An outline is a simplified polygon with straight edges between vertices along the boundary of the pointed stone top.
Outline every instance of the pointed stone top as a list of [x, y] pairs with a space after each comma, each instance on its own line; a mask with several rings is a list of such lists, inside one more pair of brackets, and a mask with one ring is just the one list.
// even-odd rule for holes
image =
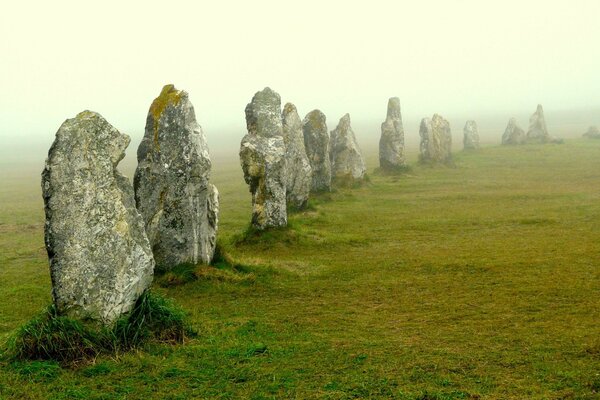
[[285, 115], [296, 112], [297, 114], [297, 109], [295, 105], [289, 102], [285, 104], [283, 110], [283, 114]]
[[182, 98], [182, 97], [187, 96], [187, 93], [176, 89], [173, 84], [168, 84], [163, 87], [160, 94], [153, 102], [150, 108], [150, 113], [153, 117], [155, 121], [158, 121], [162, 115], [165, 109], [170, 105], [177, 106]]

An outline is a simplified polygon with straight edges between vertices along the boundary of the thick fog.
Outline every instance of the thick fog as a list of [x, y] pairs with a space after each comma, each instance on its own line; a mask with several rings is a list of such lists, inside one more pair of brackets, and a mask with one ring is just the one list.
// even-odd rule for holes
[[6, 3], [0, 16], [0, 132], [3, 160], [43, 157], [61, 123], [86, 108], [98, 112], [120, 130], [133, 136], [128, 155], [134, 155], [144, 128], [148, 107], [166, 82], [188, 91], [215, 157], [234, 157], [245, 131], [244, 108], [254, 93], [268, 85], [282, 95], [282, 102], [293, 101], [302, 116], [316, 107], [325, 112], [331, 130], [346, 111], [351, 115], [360, 145], [368, 149], [376, 145], [388, 98], [397, 95], [401, 100], [408, 147], [418, 145], [418, 120], [437, 112], [451, 121], [455, 142], [460, 142], [465, 119], [478, 119], [483, 142], [498, 143], [508, 119], [515, 115], [526, 130], [528, 118], [539, 102], [544, 105], [550, 133], [562, 137], [579, 136], [587, 125], [600, 124], [600, 48], [597, 43], [600, 36], [600, 3], [596, 0], [494, 2], [467, 0], [459, 1], [372, 1], [355, 4], [345, 1], [309, 1], [131, 2], [25, 1]]

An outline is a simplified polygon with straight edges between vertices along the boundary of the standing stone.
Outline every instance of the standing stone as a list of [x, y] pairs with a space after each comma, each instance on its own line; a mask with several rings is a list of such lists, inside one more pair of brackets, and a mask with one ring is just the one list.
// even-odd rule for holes
[[286, 172], [286, 195], [288, 204], [298, 209], [303, 209], [306, 205], [308, 200], [312, 179], [312, 169], [306, 153], [302, 128], [302, 124], [296, 108], [293, 104], [288, 103], [283, 107], [282, 120], [282, 126], [283, 138], [285, 146]]
[[257, 92], [245, 110], [248, 134], [242, 139], [240, 151], [240, 159], [245, 181], [249, 186], [252, 197], [253, 210], [252, 217], [252, 225], [260, 230], [272, 227], [282, 227], [287, 225], [286, 192], [286, 165], [281, 112], [281, 103], [280, 96], [268, 87], [261, 91]]
[[422, 119], [420, 127], [420, 135], [421, 139], [420, 148], [420, 161], [427, 163], [443, 163], [447, 164], [452, 162], [451, 151], [452, 137], [449, 122], [439, 115], [435, 113], [432, 119], [426, 118]]
[[525, 143], [526, 139], [526, 135], [523, 129], [519, 127], [517, 123], [515, 118], [511, 118], [508, 124], [502, 137], [502, 145], [517, 145]]
[[85, 111], [62, 124], [50, 149], [42, 175], [42, 187], [46, 218], [45, 227], [45, 242], [50, 264], [54, 304], [60, 314], [79, 319], [89, 319], [108, 326], [123, 314], [131, 310], [138, 298], [150, 285], [153, 278], [154, 262], [150, 245], [145, 232], [143, 221], [135, 206], [133, 187], [128, 179], [119, 172], [117, 167], [130, 141], [129, 137], [119, 132], [97, 113]]
[[583, 137], [588, 138], [592, 138], [596, 139], [600, 138], [600, 128], [599, 130], [597, 126], [590, 126], [586, 132], [586, 133], [583, 134]]
[[464, 148], [465, 150], [474, 149], [480, 149], [479, 138], [478, 127], [475, 121], [470, 120], [466, 122], [463, 132], [464, 134], [463, 140]]
[[531, 142], [545, 143], [553, 141], [548, 133], [544, 116], [542, 105], [538, 105], [535, 113], [530, 117], [529, 124], [529, 129], [527, 133], [527, 140]]
[[381, 125], [381, 135], [379, 143], [379, 154], [380, 168], [387, 170], [395, 170], [406, 166], [404, 155], [404, 132], [401, 114], [400, 101], [398, 97], [391, 97], [388, 102], [387, 115], [386, 119]]
[[303, 133], [306, 152], [312, 169], [312, 178], [311, 191], [316, 192], [331, 191], [331, 164], [329, 154], [329, 135], [326, 123], [326, 116], [319, 110], [314, 110], [307, 114], [303, 121]]
[[339, 184], [349, 185], [363, 180], [366, 172], [366, 167], [356, 140], [355, 134], [351, 127], [351, 122], [349, 114], [345, 114], [340, 120], [338, 126], [330, 133], [330, 155], [332, 175], [332, 180]]
[[143, 218], [156, 263], [157, 269], [165, 271], [183, 263], [200, 263], [209, 264], [212, 260], [216, 245], [219, 205], [217, 189], [209, 183], [211, 163], [204, 133], [196, 120], [194, 109], [186, 92], [175, 89], [173, 85], [166, 85], [150, 107], [146, 122], [145, 133], [137, 151], [138, 165], [134, 179], [136, 205]]

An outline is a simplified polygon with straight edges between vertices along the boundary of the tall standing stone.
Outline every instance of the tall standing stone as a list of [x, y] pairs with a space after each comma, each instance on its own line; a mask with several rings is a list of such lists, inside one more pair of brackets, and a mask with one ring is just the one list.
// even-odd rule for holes
[[530, 117], [529, 124], [529, 129], [527, 133], [527, 140], [531, 142], [546, 143], [551, 142], [552, 139], [548, 132], [544, 116], [542, 105], [538, 105], [535, 113]]
[[519, 127], [515, 118], [511, 118], [508, 124], [502, 137], [502, 145], [517, 145], [524, 144], [526, 140], [526, 135], [523, 129]]
[[355, 134], [351, 126], [351, 120], [349, 114], [345, 114], [340, 120], [338, 126], [330, 133], [330, 155], [332, 175], [332, 180], [339, 184], [352, 184], [363, 180], [366, 172], [366, 167], [356, 140]]
[[181, 263], [211, 263], [215, 251], [219, 209], [218, 192], [214, 185], [209, 183], [211, 167], [211, 163], [204, 133], [196, 120], [195, 113], [187, 92], [178, 90], [172, 85], [166, 85], [158, 97], [152, 102], [146, 121], [145, 133], [137, 151], [138, 165], [134, 179], [136, 205], [144, 220], [147, 233], [158, 269], [169, 270]]
[[240, 151], [240, 159], [245, 181], [249, 186], [252, 197], [253, 210], [252, 217], [252, 225], [258, 229], [287, 226], [286, 191], [286, 165], [281, 112], [281, 103], [280, 96], [268, 87], [261, 91], [257, 92], [245, 110], [248, 134], [242, 139]]
[[306, 153], [302, 128], [302, 124], [296, 108], [293, 104], [288, 103], [283, 107], [282, 118], [282, 126], [283, 138], [285, 146], [286, 174], [286, 195], [288, 204], [298, 209], [305, 207], [308, 201], [310, 189], [312, 181], [312, 169]]
[[419, 132], [421, 137], [420, 148], [420, 161], [433, 164], [440, 163], [447, 164], [452, 162], [451, 150], [452, 138], [449, 122], [439, 115], [435, 113], [432, 119], [426, 118], [422, 119]]
[[331, 191], [331, 164], [329, 154], [329, 135], [327, 127], [325, 115], [319, 110], [313, 110], [304, 117], [303, 124], [303, 133], [306, 152], [312, 169], [312, 178], [311, 191], [316, 192]]
[[464, 136], [463, 137], [463, 144], [465, 150], [476, 149], [480, 149], [479, 138], [478, 127], [476, 122], [472, 120], [468, 120], [465, 125], [463, 132]]
[[380, 168], [387, 170], [395, 170], [406, 166], [404, 155], [404, 132], [401, 114], [400, 101], [398, 97], [393, 97], [389, 99], [388, 104], [386, 120], [381, 125], [381, 135], [379, 143], [379, 156]]
[[46, 218], [45, 229], [45, 243], [49, 258], [54, 302], [59, 314], [81, 319], [90, 319], [108, 326], [123, 314], [131, 310], [138, 298], [150, 285], [153, 278], [154, 262], [149, 242], [145, 233], [143, 221], [135, 206], [133, 187], [128, 179], [119, 172], [117, 167], [130, 141], [129, 137], [119, 132], [97, 113], [85, 111], [62, 124], [50, 149], [42, 175], [42, 187]]

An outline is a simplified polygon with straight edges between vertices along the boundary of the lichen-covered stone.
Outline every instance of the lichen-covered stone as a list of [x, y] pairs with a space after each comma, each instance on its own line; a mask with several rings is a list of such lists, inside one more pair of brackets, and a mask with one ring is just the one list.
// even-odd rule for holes
[[210, 182], [211, 163], [204, 133], [196, 120], [195, 113], [187, 92], [175, 89], [173, 85], [166, 85], [159, 96], [152, 103], [146, 122], [145, 133], [137, 152], [138, 164], [134, 179], [134, 184], [137, 207], [143, 218], [158, 270], [169, 270], [181, 263], [210, 263], [215, 251], [219, 212], [218, 191]]
[[327, 127], [325, 115], [319, 110], [313, 110], [304, 117], [303, 124], [303, 133], [306, 152], [312, 169], [312, 178], [311, 191], [316, 192], [331, 191], [331, 164], [329, 154], [329, 135]]
[[135, 206], [133, 187], [128, 179], [119, 172], [117, 167], [130, 141], [127, 135], [122, 134], [97, 113], [85, 111], [61, 124], [50, 149], [42, 175], [42, 188], [45, 207], [45, 243], [49, 258], [54, 302], [59, 313], [75, 318], [95, 321], [108, 326], [124, 313], [130, 311], [139, 297], [150, 285], [153, 278], [154, 262], [149, 242], [145, 233], [143, 221]]
[[597, 126], [590, 126], [587, 131], [583, 134], [583, 137], [588, 138], [599, 139], [600, 137], [600, 128], [599, 130]]
[[245, 108], [248, 133], [242, 140], [240, 151], [240, 160], [246, 182], [249, 186], [252, 197], [253, 210], [252, 215], [252, 225], [259, 230], [274, 227], [282, 227], [287, 225], [286, 174], [285, 144], [283, 137], [280, 96], [268, 87], [255, 94], [251, 102]]
[[519, 145], [525, 143], [526, 139], [526, 135], [523, 129], [519, 127], [515, 118], [511, 118], [508, 124], [502, 137], [502, 145]]
[[362, 181], [365, 177], [366, 169], [354, 132], [351, 126], [351, 120], [349, 114], [345, 114], [340, 120], [336, 128], [330, 133], [330, 156], [332, 175], [332, 179], [335, 183], [347, 185]]
[[302, 128], [302, 124], [296, 108], [293, 104], [288, 103], [283, 107], [282, 118], [282, 129], [285, 148], [286, 172], [286, 194], [288, 204], [295, 208], [300, 209], [306, 206], [309, 196], [310, 189], [312, 181], [312, 169], [306, 153]]
[[379, 156], [380, 168], [387, 170], [395, 170], [406, 166], [404, 155], [404, 132], [401, 114], [400, 101], [396, 96], [389, 99], [388, 104], [386, 120], [381, 125], [381, 135], [379, 143]]
[[451, 150], [452, 138], [449, 122], [439, 115], [435, 113], [432, 119], [426, 118], [422, 119], [419, 132], [421, 137], [420, 148], [420, 161], [426, 163], [437, 164], [435, 163], [448, 164], [452, 162]]
[[542, 105], [538, 105], [535, 113], [530, 117], [529, 124], [529, 129], [527, 133], [527, 142], [547, 143], [552, 141], [552, 137], [549, 135], [544, 117], [544, 113]]
[[473, 120], [468, 120], [465, 125], [463, 132], [464, 134], [463, 140], [464, 150], [480, 149], [479, 136], [477, 123]]

